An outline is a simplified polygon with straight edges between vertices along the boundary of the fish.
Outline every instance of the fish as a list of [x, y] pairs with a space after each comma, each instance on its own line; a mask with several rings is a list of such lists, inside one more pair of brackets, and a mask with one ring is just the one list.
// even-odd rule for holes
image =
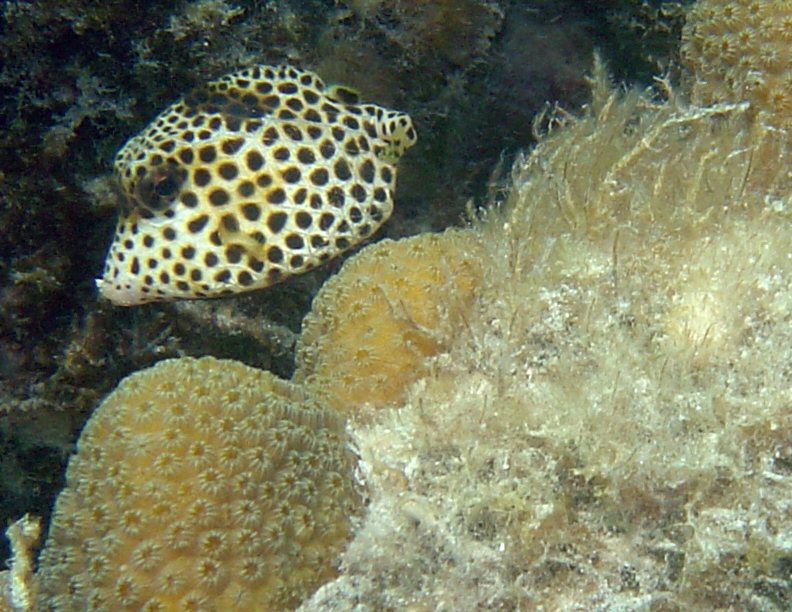
[[213, 298], [264, 288], [323, 264], [372, 236], [392, 214], [398, 161], [418, 139], [409, 114], [359, 102], [357, 92], [342, 86], [327, 86], [315, 73], [286, 65], [256, 65], [237, 71], [197, 87], [159, 114], [142, 132], [128, 140], [115, 156], [114, 175], [122, 201], [118, 222], [101, 277], [96, 282], [99, 294], [117, 306], [129, 306], [164, 300]]

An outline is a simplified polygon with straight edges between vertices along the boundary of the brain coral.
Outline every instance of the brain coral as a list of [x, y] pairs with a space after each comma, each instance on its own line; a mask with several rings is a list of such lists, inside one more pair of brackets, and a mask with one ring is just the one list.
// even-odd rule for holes
[[682, 53], [684, 62], [692, 73], [692, 92], [694, 101], [699, 104], [750, 101], [756, 110], [766, 112], [778, 124], [792, 127], [792, 23], [792, 4], [787, 0], [702, 0], [693, 7], [684, 30]]
[[77, 453], [68, 467], [66, 488], [59, 497], [40, 565], [43, 609], [72, 610], [281, 610], [292, 607], [335, 572], [334, 560], [346, 540], [360, 501], [352, 480], [353, 454], [347, 449], [342, 420], [318, 406], [290, 384], [234, 361], [186, 358], [166, 361], [126, 378], [95, 412], [79, 440]]
[[307, 381], [333, 407], [342, 411], [355, 411], [365, 403], [377, 407], [396, 403], [402, 399], [408, 385], [428, 372], [428, 358], [445, 350], [463, 321], [464, 314], [474, 299], [480, 276], [477, 235], [469, 231], [450, 230], [440, 235], [428, 234], [397, 241], [386, 240], [368, 247], [345, 264], [341, 272], [322, 287], [305, 322], [298, 348], [298, 368], [294, 378], [295, 382]]

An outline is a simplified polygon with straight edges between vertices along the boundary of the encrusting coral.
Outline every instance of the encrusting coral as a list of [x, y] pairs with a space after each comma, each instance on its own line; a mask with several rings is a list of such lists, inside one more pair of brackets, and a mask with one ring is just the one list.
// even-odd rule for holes
[[409, 384], [427, 375], [430, 358], [447, 350], [457, 329], [464, 324], [464, 313], [470, 308], [482, 279], [478, 250], [478, 237], [473, 231], [449, 230], [442, 234], [427, 234], [397, 241], [385, 240], [366, 248], [344, 266], [343, 271], [324, 285], [313, 302], [311, 313], [305, 319], [297, 350], [297, 368], [293, 381], [305, 384], [319, 395], [327, 405], [347, 414], [359, 414], [364, 405], [377, 408], [402, 402]]
[[371, 236], [392, 214], [397, 160], [417, 139], [408, 115], [370, 104], [358, 104], [351, 92], [339, 87], [327, 88], [317, 75], [288, 66], [261, 66], [241, 70], [199, 87], [160, 114], [145, 131], [129, 140], [116, 155], [115, 170], [125, 202], [116, 233], [108, 254], [103, 277], [96, 282], [102, 295], [118, 305], [129, 305], [166, 299], [212, 297], [264, 287], [319, 265]]
[[763, 114], [765, 119], [788, 130], [792, 128], [792, 4], [788, 0], [700, 0], [693, 8], [683, 32], [682, 58], [690, 73], [692, 101], [706, 105], [718, 102], [750, 101], [754, 112]]
[[232, 361], [185, 358], [165, 361], [126, 378], [96, 411], [83, 432], [67, 472], [67, 485], [58, 500], [39, 568], [41, 610], [282, 610], [293, 606], [336, 572], [334, 560], [350, 535], [351, 523], [363, 503], [354, 485], [354, 456], [349, 449], [341, 417], [319, 406], [300, 389], [269, 374]]

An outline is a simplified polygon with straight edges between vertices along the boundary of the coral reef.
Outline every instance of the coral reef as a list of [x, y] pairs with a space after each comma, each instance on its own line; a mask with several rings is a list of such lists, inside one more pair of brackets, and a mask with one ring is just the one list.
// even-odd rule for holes
[[[428, 352], [394, 352], [406, 367], [377, 382], [388, 394], [369, 403], [361, 384], [342, 410], [365, 417], [355, 426], [375, 507], [346, 558], [345, 574], [319, 591], [306, 608], [371, 600], [373, 607], [575, 607], [736, 607], [768, 610], [789, 608], [788, 506], [778, 491], [789, 485], [789, 428], [778, 389], [789, 388], [787, 346], [789, 272], [781, 235], [788, 231], [789, 189], [777, 160], [789, 159], [777, 110], [761, 98], [712, 98], [708, 110], [674, 98], [666, 107], [639, 96], [612, 97], [602, 89], [581, 120], [548, 111], [550, 133], [531, 157], [518, 161], [512, 182], [490, 169], [511, 167], [514, 150], [533, 140], [532, 117], [546, 99], [570, 107], [586, 93], [582, 76], [596, 40], [622, 79], [646, 78], [648, 65], [667, 66], [676, 46], [680, 3], [628, 0], [611, 2], [475, 0], [430, 3], [399, 0], [332, 2], [322, 0], [151, 2], [143, 12], [130, 0], [97, 3], [69, 0], [58, 3], [6, 2], [0, 34], [0, 115], [6, 128], [0, 140], [0, 416], [2, 516], [15, 519], [28, 510], [46, 517], [70, 444], [94, 403], [124, 375], [166, 357], [212, 353], [291, 376], [293, 340], [312, 294], [338, 263], [231, 302], [150, 305], [124, 313], [96, 301], [93, 284], [115, 217], [116, 191], [105, 178], [113, 152], [165, 104], [196, 84], [247, 64], [289, 62], [358, 88], [363, 97], [410, 110], [423, 138], [401, 166], [398, 202], [384, 233], [392, 238], [455, 224], [470, 197], [490, 192], [494, 209], [475, 227], [475, 251], [468, 305], [449, 317], [454, 301], [417, 289], [409, 308], [432, 302], [436, 316], [415, 338]], [[299, 377], [320, 362], [333, 328], [316, 326]], [[415, 320], [399, 316], [391, 298], [383, 318], [398, 338]], [[332, 390], [330, 365], [311, 392]], [[367, 409], [395, 403], [396, 412]]]
[[265, 372], [231, 361], [185, 358], [166, 361], [126, 378], [93, 414], [79, 440], [77, 453], [69, 463], [66, 488], [59, 496], [45, 547], [39, 560], [40, 606], [44, 609], [186, 609], [219, 610], [242, 609], [279, 610], [292, 606], [335, 573], [333, 561], [349, 535], [352, 521], [362, 504], [354, 483], [354, 456], [348, 448], [341, 418], [322, 408], [299, 389]]
[[440, 235], [426, 234], [399, 241], [382, 241], [363, 250], [343, 267], [342, 271], [323, 286], [314, 301], [311, 313], [306, 317], [297, 348], [295, 382], [304, 383], [338, 411], [360, 416], [362, 407], [377, 408], [401, 403], [410, 384], [426, 375], [430, 358], [446, 351], [475, 298], [476, 289], [482, 282], [478, 238], [472, 231], [449, 230]]
[[[345, 555], [342, 577], [321, 589], [301, 611], [343, 609], [362, 599], [374, 609], [722, 609], [787, 610], [792, 603], [789, 576], [792, 524], [791, 485], [792, 407], [792, 282], [792, 182], [786, 171], [786, 135], [753, 120], [745, 105], [690, 106], [680, 99], [659, 104], [637, 93], [611, 93], [600, 70], [587, 114], [553, 130], [530, 155], [515, 163], [509, 200], [477, 223], [483, 281], [473, 305], [452, 332], [448, 354], [434, 358], [396, 410], [375, 412], [373, 421], [353, 427], [372, 501], [367, 518]], [[753, 153], [763, 151], [773, 171], [753, 165]]]
[[[277, 289], [235, 299], [234, 305], [194, 304], [189, 308], [161, 303], [124, 314], [98, 299], [93, 279], [100, 274], [117, 217], [117, 189], [109, 179], [113, 156], [126, 139], [139, 131], [165, 106], [190, 89], [220, 75], [258, 63], [287, 63], [316, 71], [325, 80], [356, 86], [362, 98], [411, 111], [422, 134], [420, 148], [400, 163], [399, 189], [393, 215], [381, 232], [391, 238], [456, 224], [469, 199], [486, 192], [486, 176], [502, 154], [530, 138], [530, 117], [548, 97], [570, 104], [590, 61], [591, 25], [602, 10], [571, 11], [577, 0], [546, 3], [541, 12], [525, 10], [507, 0], [430, 3], [408, 1], [372, 3], [369, 11], [331, 0], [284, 0], [276, 3], [247, 0], [151, 1], [143, 11], [135, 0], [40, 2], [13, 1], [4, 2], [0, 11], [0, 153], [0, 413], [0, 434], [3, 446], [0, 515], [8, 522], [29, 511], [45, 518], [61, 484], [66, 454], [95, 403], [127, 374], [167, 357], [213, 355], [237, 359], [288, 377], [292, 369], [292, 343], [272, 342], [256, 333], [251, 320], [283, 337], [296, 334], [318, 286], [340, 265], [337, 261], [280, 284]], [[543, 52], [539, 71], [534, 61], [521, 63], [529, 79], [518, 70], [506, 73], [507, 54], [528, 45]], [[515, 33], [507, 49], [498, 34], [505, 23], [532, 23], [523, 45]], [[442, 38], [424, 27], [423, 12], [441, 26]], [[518, 132], [488, 128], [508, 116]], [[543, 40], [549, 35], [559, 42], [548, 49]], [[9, 554], [0, 542], [0, 558]]]
[[449, 353], [435, 357], [396, 410], [378, 412], [353, 427], [372, 501], [365, 523], [344, 556], [344, 573], [300, 608], [304, 611], [342, 609], [362, 600], [375, 609], [641, 609], [664, 610], [703, 609], [788, 610], [792, 604], [789, 569], [792, 556], [792, 476], [789, 459], [792, 454], [792, 250], [792, 176], [788, 173], [789, 138], [775, 107], [759, 112], [734, 96], [705, 106], [691, 104], [664, 84], [664, 103], [636, 92], [612, 93], [600, 64], [593, 79], [593, 99], [583, 116], [553, 115], [541, 144], [513, 165], [511, 191], [504, 205], [487, 211], [477, 224], [483, 282], [457, 330], [448, 332]]

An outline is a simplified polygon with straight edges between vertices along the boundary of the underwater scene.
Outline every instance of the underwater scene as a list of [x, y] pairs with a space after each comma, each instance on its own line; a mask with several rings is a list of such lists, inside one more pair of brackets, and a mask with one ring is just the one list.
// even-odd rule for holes
[[0, 612], [112, 610], [187, 611], [790, 611], [792, 602], [792, 5], [788, 0], [131, 0], [7, 0], [0, 10]]

